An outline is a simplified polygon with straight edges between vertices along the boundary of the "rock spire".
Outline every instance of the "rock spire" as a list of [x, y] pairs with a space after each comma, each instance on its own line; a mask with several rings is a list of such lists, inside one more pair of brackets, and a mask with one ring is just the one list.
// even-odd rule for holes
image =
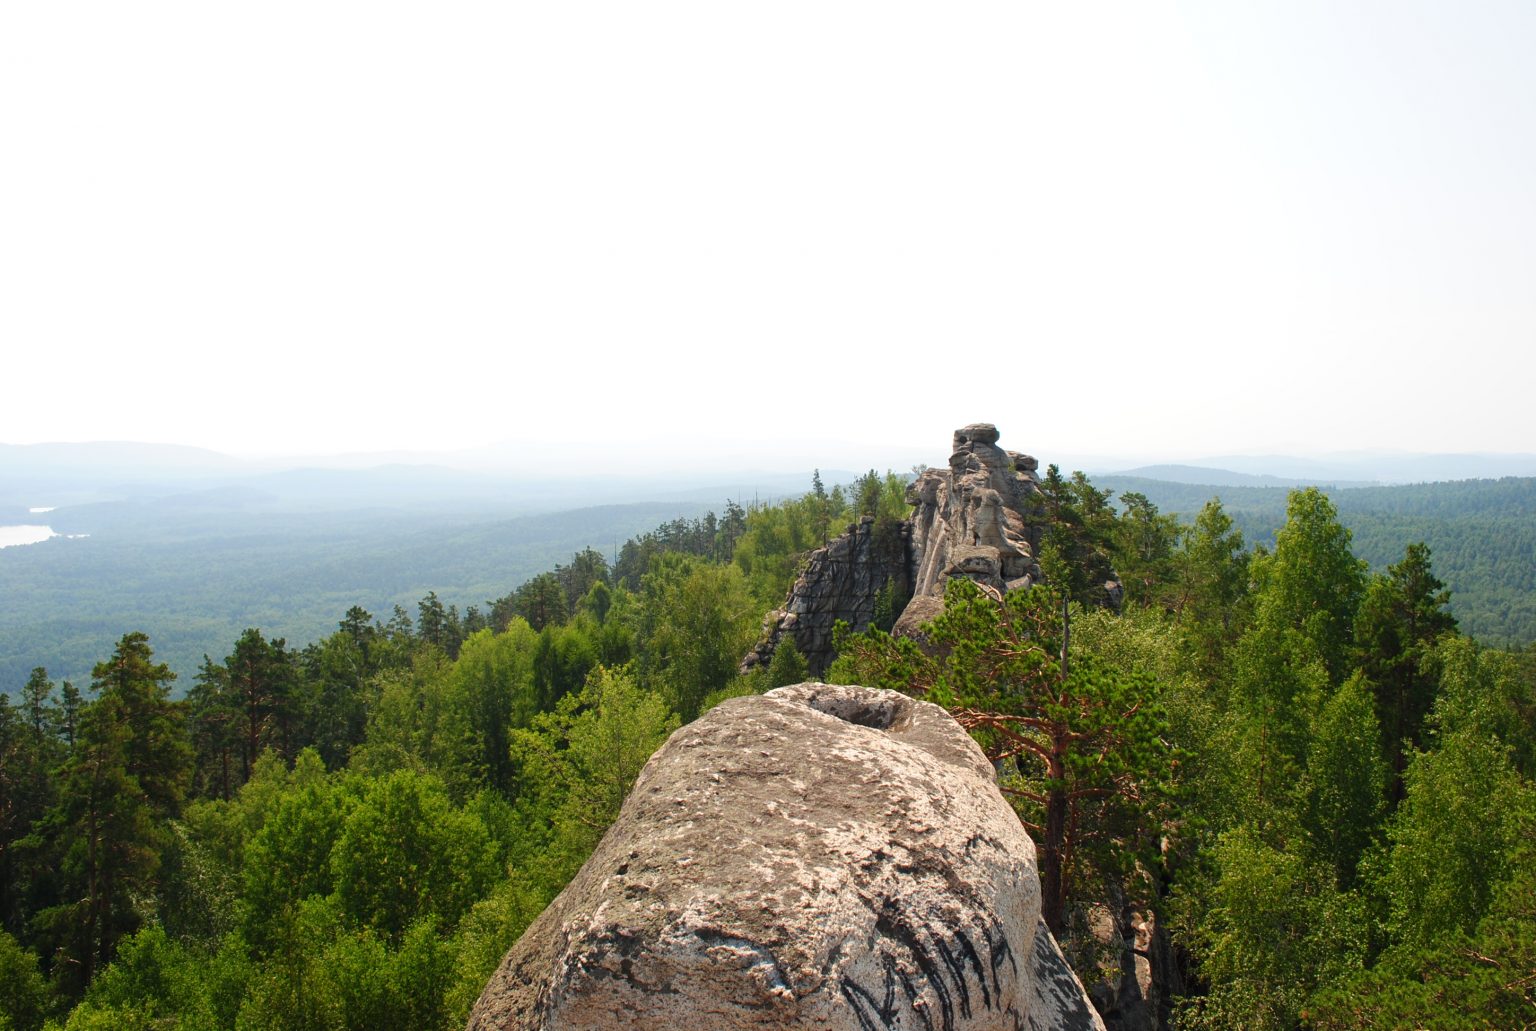
[[781, 639], [792, 636], [813, 675], [822, 676], [833, 659], [832, 628], [839, 619], [861, 631], [877, 618], [880, 598], [886, 598], [895, 633], [910, 635], [941, 611], [945, 582], [963, 576], [1000, 592], [1026, 588], [1041, 576], [1035, 557], [1044, 523], [1035, 458], [998, 447], [999, 430], [990, 423], [975, 423], [955, 430], [948, 467], [926, 469], [908, 487], [907, 500], [913, 509], [910, 519], [887, 527], [867, 515], [824, 548], [813, 552], [782, 608], [769, 612], [759, 641], [742, 663], [743, 673], [768, 662]]

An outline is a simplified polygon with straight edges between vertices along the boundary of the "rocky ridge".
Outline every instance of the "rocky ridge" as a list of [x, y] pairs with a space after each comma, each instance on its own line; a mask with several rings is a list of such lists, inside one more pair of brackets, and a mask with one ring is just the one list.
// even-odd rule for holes
[[999, 431], [992, 423], [975, 423], [955, 430], [947, 468], [928, 468], [908, 487], [907, 500], [914, 513], [888, 536], [892, 543], [882, 550], [874, 546], [878, 524], [867, 516], [825, 547], [813, 552], [783, 606], [768, 614], [760, 640], [742, 662], [743, 673], [767, 662], [786, 635], [794, 640], [813, 675], [823, 675], [834, 657], [831, 628], [841, 618], [858, 631], [871, 624], [881, 590], [903, 602], [892, 631], [910, 635], [941, 611], [945, 582], [963, 576], [998, 592], [1025, 589], [1041, 577], [1036, 555], [1045, 523], [1035, 457], [998, 447]]

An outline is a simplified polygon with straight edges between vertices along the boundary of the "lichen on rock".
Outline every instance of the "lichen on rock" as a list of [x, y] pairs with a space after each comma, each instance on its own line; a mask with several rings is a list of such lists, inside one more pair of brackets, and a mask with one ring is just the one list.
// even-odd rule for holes
[[1098, 1028], [1102, 1026], [1039, 918], [1039, 889], [1033, 845], [994, 783], [992, 768], [971, 738], [940, 708], [890, 691], [808, 683], [726, 702], [674, 734], [645, 767], [616, 822], [580, 872], [509, 953], [470, 1016], [471, 1031], [530, 1029], [703, 1028], [930, 1029]]

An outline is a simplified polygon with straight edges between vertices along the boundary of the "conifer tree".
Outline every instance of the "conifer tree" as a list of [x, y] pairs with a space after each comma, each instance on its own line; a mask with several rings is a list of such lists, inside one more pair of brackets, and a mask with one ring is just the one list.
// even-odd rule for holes
[[1438, 679], [1428, 658], [1439, 637], [1456, 629], [1456, 621], [1447, 608], [1450, 595], [1431, 570], [1429, 547], [1421, 542], [1408, 545], [1403, 560], [1370, 582], [1355, 622], [1355, 636], [1358, 659], [1375, 692], [1376, 710], [1398, 797], [1409, 750], [1422, 745], [1424, 722], [1433, 705]]
[[265, 748], [276, 748], [285, 759], [291, 759], [299, 749], [298, 732], [302, 719], [298, 689], [299, 672], [296, 658], [281, 638], [266, 640], [259, 629], [248, 628], [237, 641], [234, 650], [224, 663], [233, 704], [240, 708], [242, 783], [248, 779], [254, 763]]
[[990, 759], [1011, 771], [1003, 786], [1038, 845], [1043, 919], [1057, 933], [1062, 932], [1075, 878], [1091, 868], [1107, 869], [1130, 862], [1156, 838], [1151, 831], [1170, 791], [1172, 760], [1155, 684], [1138, 674], [1119, 672], [1087, 655], [1067, 660], [1062, 646], [1064, 630], [1061, 596], [1040, 586], [994, 598], [969, 581], [957, 578], [947, 583], [944, 612], [926, 628], [927, 639], [943, 653], [922, 651], [910, 638], [897, 639], [875, 628], [859, 635], [838, 634], [840, 668], [859, 683], [903, 691], [946, 707], [977, 739]]
[[78, 742], [61, 771], [60, 800], [43, 823], [55, 848], [64, 901], [41, 912], [35, 921], [45, 940], [62, 952], [62, 981], [76, 991], [89, 981], [94, 971], [112, 959], [118, 939], [137, 928], [140, 917], [134, 901], [150, 891], [167, 831], [167, 820], [177, 815], [191, 777], [192, 753], [181, 708], [169, 699], [170, 668], [155, 662], [145, 634], [132, 632], [121, 639], [111, 658], [93, 668], [93, 686], [98, 696], [81, 714]]
[[1249, 557], [1245, 550], [1243, 536], [1225, 511], [1218, 497], [1206, 502], [1182, 540], [1181, 548], [1174, 557], [1176, 587], [1168, 593], [1168, 603], [1188, 631], [1187, 637], [1200, 669], [1209, 676], [1218, 673], [1228, 649], [1245, 626]]

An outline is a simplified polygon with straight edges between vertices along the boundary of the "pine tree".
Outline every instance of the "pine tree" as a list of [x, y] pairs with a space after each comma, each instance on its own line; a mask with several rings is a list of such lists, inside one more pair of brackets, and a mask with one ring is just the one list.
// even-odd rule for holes
[[879, 630], [837, 636], [841, 667], [860, 683], [902, 691], [944, 706], [975, 736], [991, 760], [1009, 772], [1002, 785], [1039, 846], [1043, 919], [1057, 933], [1062, 932], [1074, 882], [1091, 869], [1106, 870], [1130, 864], [1138, 852], [1151, 847], [1159, 811], [1166, 801], [1172, 761], [1156, 685], [1141, 675], [1117, 671], [1089, 656], [1067, 658], [1063, 646], [1065, 628], [1060, 595], [1043, 587], [1011, 592], [997, 600], [966, 579], [955, 578], [946, 587], [944, 613], [926, 627], [927, 638], [941, 653], [928, 654], [909, 639], [897, 639]]
[[89, 981], [94, 971], [112, 959], [118, 939], [137, 928], [140, 918], [134, 900], [150, 891], [166, 836], [167, 820], [177, 815], [191, 777], [192, 753], [181, 708], [169, 699], [169, 682], [175, 677], [166, 665], [154, 663], [146, 634], [133, 632], [122, 638], [110, 659], [93, 668], [93, 687], [99, 696], [81, 714], [77, 743], [61, 771], [60, 800], [43, 822], [53, 844], [67, 902], [46, 909], [35, 919], [44, 940], [62, 952], [61, 980], [77, 989]]
[[1226, 653], [1245, 625], [1249, 559], [1241, 533], [1216, 497], [1203, 506], [1192, 527], [1185, 533], [1180, 550], [1174, 557], [1176, 587], [1167, 601], [1184, 626], [1198, 666], [1208, 677], [1218, 674]]
[[1431, 570], [1430, 550], [1423, 542], [1408, 545], [1403, 561], [1389, 567], [1387, 574], [1372, 579], [1355, 621], [1355, 637], [1358, 660], [1374, 690], [1376, 709], [1394, 782], [1394, 795], [1401, 798], [1401, 781], [1410, 748], [1422, 746], [1424, 722], [1433, 705], [1439, 680], [1427, 659], [1439, 637], [1456, 629], [1456, 621], [1447, 608], [1450, 595]]
[[259, 629], [248, 628], [237, 641], [234, 650], [224, 663], [232, 702], [240, 710], [242, 783], [249, 779], [252, 767], [262, 751], [269, 747], [276, 748], [285, 759], [291, 760], [298, 750], [297, 732], [302, 716], [299, 703], [297, 660], [280, 638], [266, 640]]

